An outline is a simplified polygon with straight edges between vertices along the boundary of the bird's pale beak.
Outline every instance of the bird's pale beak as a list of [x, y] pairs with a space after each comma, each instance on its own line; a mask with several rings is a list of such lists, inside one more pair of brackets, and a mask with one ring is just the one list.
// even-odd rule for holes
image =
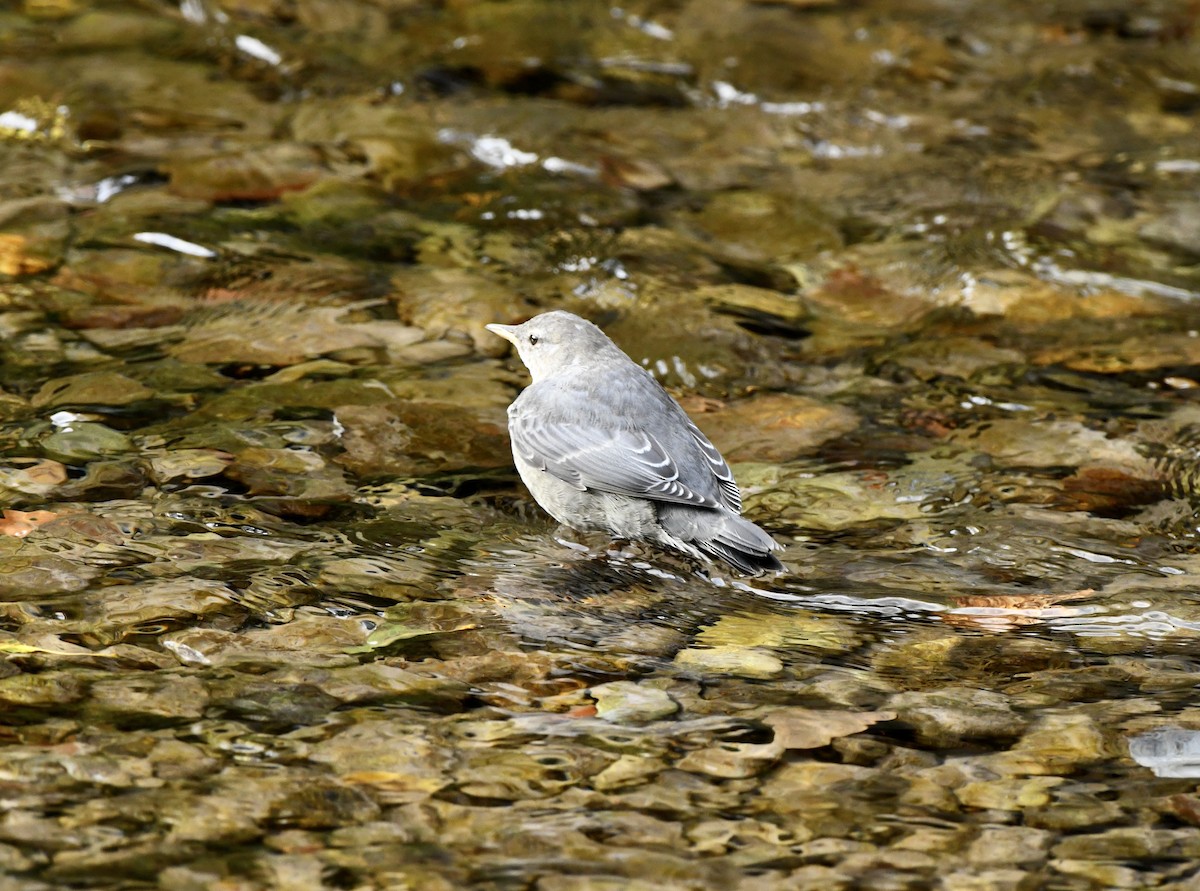
[[485, 328], [495, 334], [515, 345], [516, 341], [516, 330], [518, 326], [513, 326], [498, 324], [486, 324]]

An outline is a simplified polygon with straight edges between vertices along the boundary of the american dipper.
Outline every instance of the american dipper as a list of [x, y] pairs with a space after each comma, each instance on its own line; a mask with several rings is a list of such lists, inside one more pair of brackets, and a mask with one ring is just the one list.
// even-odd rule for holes
[[781, 547], [759, 527], [741, 516], [741, 495], [726, 461], [673, 398], [648, 372], [631, 360], [595, 325], [567, 311], [552, 311], [515, 326], [491, 324], [485, 327], [514, 344], [533, 381], [507, 409], [516, 469], [537, 502], [559, 522], [576, 530], [602, 530], [617, 538], [653, 542], [698, 558], [718, 558], [749, 575], [783, 568], [772, 552]]

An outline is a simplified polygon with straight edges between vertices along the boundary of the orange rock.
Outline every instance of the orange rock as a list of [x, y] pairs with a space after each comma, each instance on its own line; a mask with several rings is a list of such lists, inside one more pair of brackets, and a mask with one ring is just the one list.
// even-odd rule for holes
[[0, 233], [0, 274], [12, 276], [35, 274], [46, 270], [51, 267], [52, 263], [42, 258], [32, 256], [27, 253], [27, 239], [21, 235], [10, 233]]
[[3, 519], [0, 519], [0, 534], [16, 537], [25, 537], [41, 525], [57, 518], [58, 514], [51, 511], [34, 511], [28, 512], [6, 509], [3, 513]]
[[826, 404], [804, 397], [785, 394], [758, 394], [748, 399], [712, 410], [713, 401], [688, 406], [689, 410], [700, 409], [692, 414], [697, 425], [706, 432], [730, 462], [758, 461], [781, 463], [810, 452], [823, 443], [854, 430], [860, 421], [853, 411], [842, 406]]

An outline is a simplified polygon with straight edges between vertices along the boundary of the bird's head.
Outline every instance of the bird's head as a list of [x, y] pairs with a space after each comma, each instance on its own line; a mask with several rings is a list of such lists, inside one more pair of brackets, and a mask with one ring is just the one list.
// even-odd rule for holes
[[520, 325], [488, 324], [487, 329], [513, 344], [520, 358], [529, 370], [535, 383], [565, 368], [615, 353], [621, 355], [619, 350], [597, 326], [571, 313], [563, 311], [553, 311], [539, 315]]

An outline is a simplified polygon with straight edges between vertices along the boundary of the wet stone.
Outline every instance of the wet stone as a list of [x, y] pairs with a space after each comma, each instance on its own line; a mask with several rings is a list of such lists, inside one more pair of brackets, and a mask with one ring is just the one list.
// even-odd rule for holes
[[849, 873], [859, 875], [870, 875], [877, 870], [895, 870], [918, 877], [922, 874], [931, 875], [938, 861], [924, 852], [897, 850], [879, 850], [871, 852], [857, 852], [849, 854], [840, 865], [841, 869]]
[[679, 711], [679, 706], [666, 691], [627, 681], [617, 681], [590, 688], [589, 693], [596, 701], [597, 716], [615, 723], [642, 723], [668, 717]]
[[[1157, 830], [1140, 827], [1120, 827], [1093, 834], [1074, 835], [1064, 839], [1054, 846], [1052, 853], [1054, 857], [1067, 860], [1102, 861], [1122, 861], [1151, 859], [1164, 856], [1186, 856], [1186, 848], [1195, 848], [1194, 833], [1189, 830]], [[1186, 846], [1185, 850], [1180, 849], [1181, 844]]]
[[24, 467], [16, 467], [0, 468], [0, 485], [7, 489], [31, 495], [46, 495], [68, 479], [67, 469], [59, 462], [45, 459]]
[[856, 878], [833, 867], [822, 865], [807, 865], [782, 875], [773, 872], [743, 880], [738, 886], [739, 891], [768, 891], [785, 883], [790, 888], [794, 888], [798, 891], [846, 891], [856, 885]]
[[194, 480], [218, 475], [223, 472], [233, 459], [232, 454], [214, 449], [180, 449], [165, 452], [159, 455], [148, 457], [152, 477], [158, 485], [177, 480]]
[[423, 404], [411, 403], [389, 406], [342, 406], [337, 409], [337, 417], [346, 430], [343, 441], [346, 452], [336, 460], [361, 478], [418, 475], [470, 467], [494, 467], [507, 460], [507, 442], [499, 423], [483, 419], [456, 406], [432, 402]]
[[311, 146], [282, 143], [274, 145], [249, 146], [238, 152], [230, 152], [172, 162], [166, 169], [172, 190], [183, 197], [210, 200], [266, 200], [278, 197], [287, 192], [307, 188], [323, 175], [319, 153]]
[[787, 523], [818, 530], [837, 530], [862, 524], [917, 519], [922, 513], [919, 501], [898, 497], [896, 491], [881, 486], [856, 473], [826, 474], [816, 481], [807, 472], [785, 470], [787, 465], [754, 464], [739, 466], [739, 482], [748, 488], [747, 509], [772, 518], [776, 523]]
[[949, 891], [1033, 891], [1037, 886], [1037, 878], [1024, 870], [1001, 868], [997, 869], [986, 869], [955, 871], [940, 877], [941, 886]]
[[[29, 597], [29, 592], [36, 591], [45, 597], [81, 590], [101, 572], [97, 569], [78, 562], [46, 554], [31, 556], [16, 554], [1, 554], [6, 542], [0, 542], [0, 600], [23, 600]], [[19, 539], [6, 539], [11, 543]]]
[[752, 678], [772, 678], [782, 673], [784, 668], [782, 661], [771, 653], [754, 647], [734, 646], [717, 646], [709, 648], [688, 648], [676, 654], [674, 664], [684, 671]]
[[223, 716], [276, 727], [313, 724], [325, 719], [331, 711], [340, 705], [340, 700], [309, 684], [247, 678], [237, 678], [211, 686], [211, 707]]
[[[393, 321], [358, 316], [356, 305], [308, 307], [268, 300], [228, 303], [209, 314], [201, 316], [188, 326], [184, 337], [171, 347], [171, 355], [185, 363], [224, 364], [236, 361], [253, 365], [292, 366], [321, 355], [359, 365], [378, 357], [396, 354], [424, 339], [423, 331]], [[347, 288], [362, 286], [358, 275], [339, 267], [329, 270], [330, 276], [345, 275]], [[283, 383], [272, 387], [278, 393], [296, 393], [298, 389]]]
[[947, 687], [934, 691], [903, 693], [890, 698], [887, 703], [889, 709], [894, 709], [900, 718], [914, 727], [923, 742], [940, 748], [951, 747], [965, 740], [1012, 739], [1020, 735], [1025, 726], [1025, 719], [1013, 711], [1007, 696], [966, 687]]
[[1164, 213], [1142, 227], [1140, 234], [1149, 241], [1158, 243], [1181, 254], [1195, 256], [1200, 242], [1200, 202], [1184, 200], [1168, 206]]
[[775, 195], [747, 190], [719, 193], [698, 213], [682, 216], [679, 221], [684, 230], [719, 246], [719, 251], [734, 259], [745, 262], [782, 262], [799, 260], [840, 244], [841, 238], [836, 228], [817, 207], [800, 200], [783, 201]]
[[1029, 825], [1055, 831], [1066, 832], [1109, 825], [1122, 819], [1123, 811], [1118, 802], [1102, 800], [1094, 795], [1077, 792], [1064, 792], [1060, 790], [1055, 792], [1052, 800], [1043, 806], [1025, 811], [1025, 820]]
[[941, 338], [904, 345], [889, 354], [888, 359], [924, 378], [932, 378], [943, 375], [954, 375], [965, 379], [984, 370], [998, 366], [1016, 365], [1026, 359], [1022, 353], [1014, 349], [1005, 349], [967, 338]]
[[213, 865], [206, 869], [201, 867], [189, 865], [179, 865], [166, 868], [160, 874], [158, 879], [159, 887], [166, 891], [199, 891], [220, 881], [223, 877], [219, 866]]
[[803, 332], [803, 321], [806, 315], [803, 303], [794, 295], [771, 289], [741, 284], [708, 285], [697, 289], [697, 296], [719, 310], [762, 325], [767, 330], [783, 333], [799, 334]]
[[449, 769], [452, 765], [451, 755], [432, 740], [397, 721], [372, 721], [351, 726], [313, 748], [309, 757], [314, 761], [327, 764], [346, 780], [369, 790], [382, 801], [396, 803], [424, 800], [451, 783]]
[[404, 827], [394, 822], [378, 821], [355, 826], [336, 829], [329, 834], [329, 845], [336, 847], [358, 848], [370, 845], [393, 845], [411, 841], [411, 833]]
[[1086, 715], [1046, 715], [1029, 729], [1010, 752], [1016, 759], [1027, 757], [1048, 773], [1059, 772], [1067, 773], [1084, 766], [1098, 763], [1112, 757], [1117, 747], [1096, 722]]
[[69, 464], [81, 464], [95, 459], [133, 451], [133, 446], [129, 437], [100, 423], [80, 422], [64, 428], [44, 438], [39, 445], [47, 457]]
[[959, 850], [962, 846], [968, 831], [964, 828], [948, 828], [944, 829], [928, 828], [917, 828], [892, 846], [897, 848], [922, 851], [929, 853], [947, 853]]
[[31, 398], [33, 407], [47, 410], [67, 406], [125, 406], [152, 398], [154, 391], [135, 380], [116, 372], [92, 372], [50, 381]]
[[[524, 315], [533, 315], [533, 309], [517, 292], [498, 282], [465, 270], [433, 268], [398, 271], [392, 281], [395, 290], [394, 299], [403, 319], [439, 339], [456, 336], [468, 339], [474, 349], [483, 355], [500, 356], [507, 352], [507, 344], [484, 329], [484, 325], [491, 322], [507, 323]], [[454, 295], [455, 299], [449, 300], [446, 295]]]
[[[182, 664], [209, 666], [268, 665], [295, 661], [297, 652], [314, 642], [314, 635], [306, 634], [299, 636], [287, 630], [289, 626], [238, 634], [217, 629], [192, 628], [161, 637], [162, 646]], [[311, 654], [308, 665], [347, 664], [354, 660], [339, 651], [335, 654]], [[361, 643], [363, 634], [349, 635], [344, 641], [345, 646]]]
[[1144, 887], [1144, 874], [1139, 870], [1112, 863], [1062, 859], [1055, 859], [1049, 864], [1055, 871], [1070, 877], [1079, 877], [1090, 882], [1092, 886], [1111, 889]]
[[879, 675], [868, 671], [848, 669], [839, 669], [835, 671], [825, 671], [806, 679], [806, 686], [810, 693], [829, 705], [856, 708], [873, 708], [882, 705], [895, 690], [894, 685]]
[[120, 724], [140, 723], [145, 724], [176, 723], [200, 718], [204, 713], [208, 700], [208, 693], [201, 681], [195, 677], [155, 674], [145, 678], [96, 681], [91, 685], [88, 712], [93, 721]]
[[377, 818], [380, 810], [373, 800], [361, 790], [320, 777], [313, 777], [306, 782], [273, 801], [267, 818], [273, 825], [293, 828], [326, 830], [355, 823], [364, 822]]
[[676, 767], [682, 770], [726, 779], [751, 777], [763, 774], [783, 755], [784, 748], [777, 744], [752, 744], [725, 743], [691, 752], [677, 762]]
[[[333, 502], [350, 500], [351, 487], [340, 468], [328, 465], [319, 456], [285, 450], [264, 450], [248, 449], [237, 457], [224, 472], [228, 477], [242, 484], [252, 496], [279, 496], [310, 502]], [[302, 516], [304, 511], [303, 503], [298, 503], [293, 506]], [[319, 512], [321, 508], [313, 503], [313, 509]]]
[[860, 712], [806, 709], [799, 707], [773, 708], [768, 707], [759, 719], [774, 732], [773, 744], [787, 750], [815, 749], [825, 746], [834, 740], [857, 734], [882, 721], [890, 721], [896, 717], [896, 712]]
[[1006, 464], [1024, 466], [1068, 466], [1104, 461], [1128, 468], [1143, 468], [1146, 474], [1154, 474], [1131, 443], [1108, 438], [1103, 431], [1090, 428], [1082, 424], [1063, 421], [1034, 425], [1023, 419], [1003, 419], [955, 434], [954, 439], [979, 451], [985, 452]]
[[83, 477], [64, 484], [57, 494], [64, 499], [93, 502], [138, 497], [147, 485], [147, 478], [140, 464], [132, 460], [95, 460], [88, 463]]
[[0, 679], [0, 702], [4, 703], [6, 708], [18, 713], [23, 709], [52, 709], [57, 706], [67, 706], [83, 698], [86, 688], [84, 681], [75, 675], [67, 672], [41, 672], [36, 674], [18, 674]]
[[[1004, 638], [998, 640], [950, 635], [939, 632], [922, 632], [900, 645], [883, 652], [875, 659], [874, 666], [885, 678], [912, 690], [960, 683], [967, 678], [1012, 680], [1012, 676], [1029, 674], [1038, 679], [1048, 669], [1063, 666], [1064, 656], [1060, 649], [1038, 639]], [[1014, 690], [1006, 689], [1007, 695], [1016, 695]]]
[[[0, 824], [0, 839], [21, 848], [41, 850], [45, 854], [52, 854], [61, 850], [78, 847], [82, 841], [81, 833], [76, 829], [63, 826], [59, 821], [41, 817], [27, 809], [15, 807], [8, 810]], [[45, 861], [44, 855], [38, 859]]]
[[220, 763], [206, 754], [200, 747], [176, 739], [166, 738], [158, 741], [146, 756], [157, 778], [168, 780], [173, 780], [197, 778], [216, 772]]
[[232, 590], [222, 583], [205, 579], [166, 579], [135, 584], [109, 586], [92, 605], [90, 618], [74, 630], [90, 643], [110, 643], [136, 633], [140, 627], [162, 622], [203, 616], [214, 618], [240, 611], [232, 605], [236, 599]]
[[667, 766], [664, 760], [658, 758], [640, 755], [622, 755], [614, 762], [592, 777], [592, 786], [599, 791], [612, 791], [639, 785], [648, 782], [664, 770]]
[[539, 800], [550, 798], [579, 783], [584, 777], [599, 773], [612, 759], [594, 750], [580, 751], [558, 746], [547, 746], [527, 751], [505, 750], [468, 750], [462, 753], [464, 758], [455, 772], [455, 789], [473, 799], [512, 801]]
[[442, 709], [453, 708], [469, 695], [470, 687], [464, 681], [441, 672], [421, 672], [409, 670], [399, 666], [375, 662], [367, 664], [336, 668], [330, 671], [327, 677], [320, 679], [320, 687], [324, 692], [337, 698], [342, 702], [368, 704], [373, 703], [396, 702]]
[[173, 39], [176, 29], [171, 23], [162, 21], [154, 17], [131, 12], [84, 9], [78, 17], [72, 16], [62, 29], [61, 38], [65, 44], [77, 50], [86, 49], [112, 48], [141, 45], [145, 42], [156, 43]]
[[1046, 831], [1028, 827], [985, 827], [971, 844], [966, 856], [972, 864], [1002, 867], [1020, 864], [1037, 864], [1046, 860], [1052, 835]]
[[0, 232], [0, 274], [7, 276], [19, 276], [45, 272], [60, 263], [67, 244], [69, 231], [66, 207], [56, 200], [35, 197], [0, 202], [0, 224], [6, 231]]
[[60, 852], [55, 855], [52, 863], [45, 871], [47, 877], [57, 881], [74, 882], [102, 877], [131, 876], [144, 881], [154, 879], [165, 867], [195, 855], [194, 851], [186, 847], [154, 841], [135, 844], [113, 850], [98, 845], [87, 849]]
[[831, 789], [838, 788], [844, 790], [848, 785], [869, 778], [873, 772], [868, 768], [851, 765], [830, 764], [813, 761], [783, 764], [768, 776], [763, 786], [763, 795], [771, 802], [771, 806], [781, 813], [801, 813], [816, 802], [822, 802], [832, 795]]
[[988, 780], [968, 783], [955, 790], [955, 795], [964, 806], [992, 810], [1017, 810], [1042, 806], [1050, 800], [1050, 790], [1064, 782], [1063, 777], [1033, 777], [1024, 779], [1008, 779]]
[[[691, 300], [686, 293], [671, 287], [658, 296], [644, 314], [621, 316], [604, 327], [606, 331], [634, 361], [646, 368], [660, 383], [669, 388], [680, 388], [683, 396], [695, 393], [723, 399], [731, 395], [730, 389], [745, 378], [748, 363], [754, 356], [764, 356], [770, 348], [768, 344], [751, 336], [731, 318], [712, 314]], [[677, 326], [689, 327], [703, 332], [703, 336], [684, 341], [672, 335]], [[586, 305], [575, 307], [585, 316], [595, 316], [595, 311]], [[707, 403], [702, 402], [692, 411], [702, 414]], [[776, 382], [784, 382], [783, 369], [776, 369], [780, 374]], [[696, 422], [704, 430], [704, 417], [697, 417]], [[613, 302], [622, 305], [624, 301], [613, 297]]]
[[[879, 766], [890, 754], [891, 746], [887, 743], [879, 740], [862, 737], [854, 736], [835, 739], [832, 743], [832, 747], [846, 763], [867, 766]], [[894, 712], [887, 712], [888, 720], [894, 717]]]
[[0, 844], [0, 869], [10, 874], [29, 871], [35, 866], [35, 860], [22, 853], [20, 849], [12, 845]]
[[598, 641], [601, 647], [612, 652], [624, 652], [663, 657], [670, 656], [683, 647], [687, 640], [686, 635], [675, 629], [658, 624], [634, 624]]
[[537, 880], [536, 891], [653, 891], [664, 886], [658, 882], [650, 880], [621, 878], [614, 876], [548, 876]]
[[692, 415], [730, 462], [763, 462], [779, 464], [812, 452], [822, 443], [846, 434], [857, 428], [860, 420], [855, 413], [843, 406], [825, 403], [805, 397], [780, 394], [757, 394], [752, 398], [709, 411]]
[[701, 642], [717, 646], [733, 646], [775, 648], [788, 646], [835, 652], [851, 649], [857, 641], [855, 633], [845, 624], [832, 617], [796, 610], [780, 615], [764, 615], [756, 614], [723, 616], [716, 623], [704, 629], [698, 637]]

